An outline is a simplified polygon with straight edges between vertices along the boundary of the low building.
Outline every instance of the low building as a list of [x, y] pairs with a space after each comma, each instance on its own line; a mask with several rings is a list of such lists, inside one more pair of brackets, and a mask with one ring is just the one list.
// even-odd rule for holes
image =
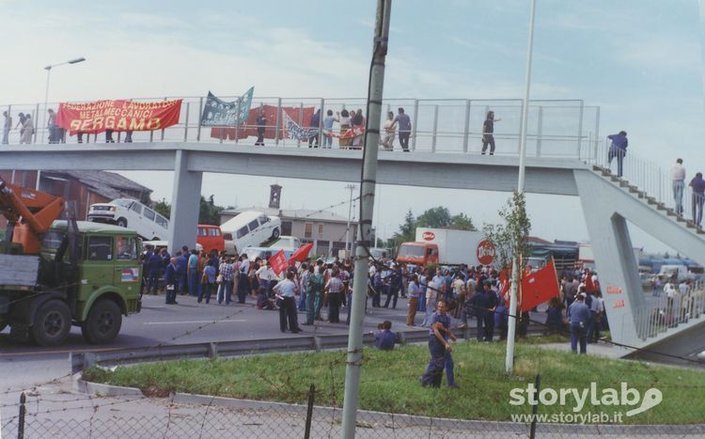
[[[281, 235], [290, 235], [298, 237], [304, 243], [314, 243], [312, 254], [319, 256], [337, 256], [339, 251], [345, 249], [348, 219], [344, 217], [326, 211], [310, 209], [284, 209], [257, 207], [241, 208], [222, 210], [220, 220], [221, 224], [242, 212], [254, 210], [270, 216], [279, 216], [282, 226]], [[352, 243], [356, 240], [357, 222], [350, 222], [349, 242]]]
[[[131, 198], [143, 201], [148, 201], [152, 190], [116, 173], [104, 171], [65, 171], [42, 171], [39, 175], [40, 182], [37, 188], [43, 192], [62, 197], [68, 202], [75, 202], [77, 218], [81, 221], [85, 219], [91, 204], [107, 202], [117, 198]], [[5, 181], [19, 186], [33, 189], [37, 187], [37, 171], [22, 171], [0, 170], [0, 175]], [[0, 226], [4, 227], [4, 220]]]

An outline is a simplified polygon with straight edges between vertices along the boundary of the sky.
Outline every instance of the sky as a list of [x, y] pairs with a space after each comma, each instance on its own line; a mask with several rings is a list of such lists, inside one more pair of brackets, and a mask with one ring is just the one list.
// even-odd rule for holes
[[[256, 97], [366, 97], [376, 1], [213, 1], [205, 3], [181, 0], [100, 2], [92, 1], [32, 1], [0, 0], [0, 44], [5, 62], [0, 70], [0, 106], [44, 102], [46, 66], [82, 56], [88, 61], [52, 69], [49, 102], [102, 99], [177, 96], [238, 95], [254, 85]], [[667, 169], [677, 156], [683, 158], [689, 175], [705, 168], [700, 139], [705, 138], [703, 86], [702, 7], [697, 0], [651, 0], [593, 1], [537, 0], [531, 90], [531, 99], [580, 99], [590, 106], [600, 106], [600, 136], [624, 129], [630, 134], [630, 155], [649, 160]], [[385, 98], [521, 99], [524, 93], [529, 9], [528, 0], [464, 1], [394, 0], [384, 90]], [[390, 237], [410, 208], [416, 216], [432, 206], [447, 206], [453, 214], [464, 212], [478, 225], [498, 221], [497, 211], [510, 196], [502, 193], [383, 186], [379, 188], [374, 222], [380, 235]], [[320, 209], [347, 200], [346, 184], [209, 174], [204, 176], [203, 195], [214, 195], [217, 205], [266, 205], [270, 183], [283, 185], [282, 207]], [[532, 234], [547, 239], [589, 241], [578, 198], [529, 194], [527, 207], [532, 220]], [[171, 198], [172, 178], [170, 173], [123, 173], [154, 190], [153, 199]], [[634, 245], [661, 252], [666, 246], [631, 227]], [[347, 217], [347, 205], [332, 210]]]

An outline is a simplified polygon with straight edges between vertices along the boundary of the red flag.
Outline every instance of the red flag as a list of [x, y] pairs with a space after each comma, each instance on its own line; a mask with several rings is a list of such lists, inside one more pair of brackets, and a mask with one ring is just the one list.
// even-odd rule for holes
[[307, 259], [309, 254], [313, 247], [313, 243], [307, 243], [298, 248], [294, 253], [290, 256], [289, 261], [303, 262]]
[[511, 268], [505, 268], [500, 271], [498, 278], [500, 288], [499, 292], [501, 297], [505, 297], [506, 293], [508, 292], [511, 285]]
[[282, 249], [274, 255], [269, 258], [268, 262], [275, 274], [279, 276], [282, 271], [286, 270], [287, 266], [287, 261], [283, 249]]
[[521, 282], [522, 290], [521, 311], [528, 311], [532, 309], [536, 306], [547, 301], [552, 298], [559, 296], [559, 283], [552, 258], [545, 267], [535, 272], [525, 275]]

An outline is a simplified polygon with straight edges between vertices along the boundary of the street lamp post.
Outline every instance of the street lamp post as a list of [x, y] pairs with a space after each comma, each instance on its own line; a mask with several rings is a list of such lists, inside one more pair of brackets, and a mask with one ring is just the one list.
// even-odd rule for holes
[[[530, 10], [529, 31], [527, 53], [527, 59], [525, 77], [525, 93], [522, 108], [522, 116], [520, 140], [520, 149], [517, 191], [520, 195], [524, 192], [525, 182], [525, 164], [527, 132], [532, 63], [535, 13], [536, 5], [536, 0], [532, 0]], [[519, 283], [521, 278], [520, 273], [519, 255], [515, 251], [512, 260], [512, 278], [510, 292], [510, 303], [506, 352], [505, 361], [505, 371], [508, 375], [513, 373], [515, 338], [517, 320], [518, 292]]]
[[[44, 108], [43, 113], [42, 126], [45, 128], [42, 131], [41, 141], [43, 144], [45, 133], [47, 130], [47, 120], [48, 102], [50, 79], [51, 70], [55, 67], [68, 64], [74, 64], [86, 61], [86, 58], [82, 57], [78, 57], [80, 58], [75, 58], [62, 63], [48, 65], [44, 68], [47, 72], [45, 91]], [[37, 170], [36, 179], [35, 190], [39, 190], [40, 188], [41, 171]], [[37, 125], [36, 130], [40, 129]]]
[[[82, 57], [72, 59], [65, 62], [51, 65], [48, 65], [44, 68], [47, 72], [46, 84], [45, 91], [44, 110], [43, 123], [43, 127], [46, 128], [46, 121], [48, 106], [48, 101], [51, 70], [55, 67], [68, 64], [74, 64], [86, 61], [86, 58]], [[44, 131], [42, 131], [41, 141], [44, 142]]]

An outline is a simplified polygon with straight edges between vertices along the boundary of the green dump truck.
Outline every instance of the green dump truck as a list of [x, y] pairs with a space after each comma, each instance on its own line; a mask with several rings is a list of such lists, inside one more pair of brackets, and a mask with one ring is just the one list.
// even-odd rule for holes
[[142, 243], [136, 232], [122, 227], [98, 223], [57, 220], [42, 235], [39, 254], [25, 254], [20, 247], [5, 243], [0, 248], [0, 331], [9, 325], [11, 339], [24, 342], [33, 341], [42, 346], [60, 345], [69, 334], [72, 325], [79, 326], [85, 339], [94, 345], [112, 342], [120, 331], [123, 315], [140, 312], [141, 306], [140, 290], [141, 280], [141, 267], [138, 259], [142, 249]]

